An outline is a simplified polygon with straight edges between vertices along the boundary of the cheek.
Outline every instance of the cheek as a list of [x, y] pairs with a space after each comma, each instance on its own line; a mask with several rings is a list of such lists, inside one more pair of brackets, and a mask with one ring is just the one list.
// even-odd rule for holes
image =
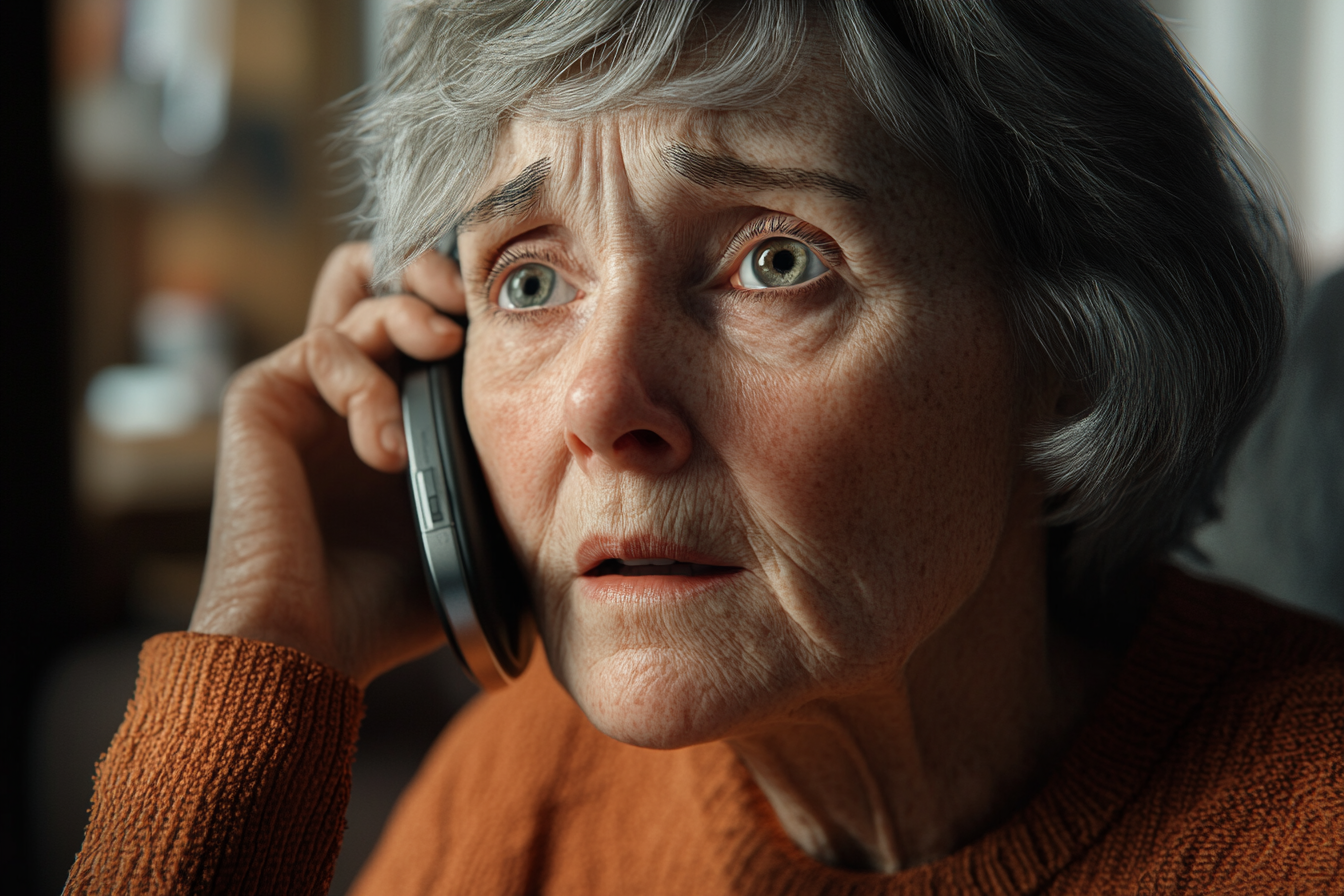
[[953, 309], [936, 318], [927, 314], [880, 320], [851, 335], [827, 363], [813, 364], [755, 382], [743, 370], [716, 437], [751, 509], [783, 608], [822, 649], [862, 662], [905, 655], [969, 595], [986, 573], [1001, 534], [1016, 473], [1016, 401], [1006, 332], [990, 302], [948, 303]]
[[519, 344], [483, 333], [466, 356], [463, 390], [467, 418], [498, 513], [526, 569], [536, 571], [540, 536], [550, 519], [567, 456], [560, 421], [562, 402], [555, 384], [559, 378], [547, 375], [548, 359]]

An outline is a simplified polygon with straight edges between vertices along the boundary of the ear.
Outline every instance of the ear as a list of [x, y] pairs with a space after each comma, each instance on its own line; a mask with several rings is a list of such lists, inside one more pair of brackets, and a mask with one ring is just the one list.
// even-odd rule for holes
[[1025, 413], [1024, 472], [1039, 501], [1042, 520], [1058, 507], [1067, 494], [1050, 484], [1044, 470], [1034, 463], [1026, 462], [1029, 454], [1028, 445], [1057, 433], [1060, 429], [1086, 412], [1091, 404], [1091, 398], [1081, 384], [1052, 369], [1037, 372], [1035, 386], [1024, 405]]
[[1081, 383], [1055, 370], [1046, 370], [1035, 377], [1036, 385], [1032, 399], [1028, 404], [1028, 418], [1032, 427], [1049, 431], [1085, 413], [1091, 404], [1091, 399]]
[[1056, 376], [1057, 381], [1055, 399], [1053, 405], [1054, 415], [1060, 422], [1081, 416], [1091, 405], [1090, 397], [1079, 383]]

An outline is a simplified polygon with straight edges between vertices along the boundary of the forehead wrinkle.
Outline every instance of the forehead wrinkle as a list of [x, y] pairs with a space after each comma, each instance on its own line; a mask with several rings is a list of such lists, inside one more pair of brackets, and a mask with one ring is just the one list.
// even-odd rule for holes
[[794, 168], [776, 168], [755, 165], [729, 155], [713, 155], [674, 141], [663, 150], [662, 157], [666, 165], [677, 174], [703, 187], [710, 188], [719, 186], [736, 187], [751, 191], [772, 188], [818, 190], [851, 201], [862, 201], [868, 195], [862, 187], [826, 172]]
[[604, 242], [636, 239], [649, 226], [638, 183], [642, 147], [652, 143], [648, 122], [640, 115], [627, 112], [598, 113], [579, 126], [558, 128], [544, 135], [553, 142], [555, 165], [541, 208], [545, 213], [566, 221], [570, 228], [586, 229], [591, 237]]
[[597, 116], [590, 126], [581, 130], [576, 146], [578, 153], [576, 172], [580, 175], [581, 194], [596, 193], [596, 200], [592, 205], [604, 209], [599, 221], [604, 224], [617, 222], [636, 208], [633, 183], [624, 141], [629, 138], [637, 147], [643, 139], [642, 117], [616, 113]]

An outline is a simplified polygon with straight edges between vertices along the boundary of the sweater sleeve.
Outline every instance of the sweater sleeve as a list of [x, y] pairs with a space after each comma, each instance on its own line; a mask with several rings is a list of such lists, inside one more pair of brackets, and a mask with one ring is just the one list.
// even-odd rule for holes
[[142, 650], [136, 691], [120, 729], [98, 766], [86, 837], [68, 878], [65, 894], [326, 894], [345, 826], [355, 741], [363, 709], [361, 691], [353, 681], [293, 649], [245, 639], [174, 632], [151, 639]]

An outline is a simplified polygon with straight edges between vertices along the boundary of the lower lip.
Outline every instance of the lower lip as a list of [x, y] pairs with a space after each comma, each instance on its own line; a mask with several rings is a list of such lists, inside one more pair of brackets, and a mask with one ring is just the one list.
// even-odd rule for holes
[[693, 576], [685, 575], [648, 575], [632, 576], [610, 575], [579, 578], [580, 592], [585, 598], [599, 602], [620, 603], [648, 603], [675, 600], [683, 600], [721, 588], [743, 572], [740, 568], [717, 573]]

